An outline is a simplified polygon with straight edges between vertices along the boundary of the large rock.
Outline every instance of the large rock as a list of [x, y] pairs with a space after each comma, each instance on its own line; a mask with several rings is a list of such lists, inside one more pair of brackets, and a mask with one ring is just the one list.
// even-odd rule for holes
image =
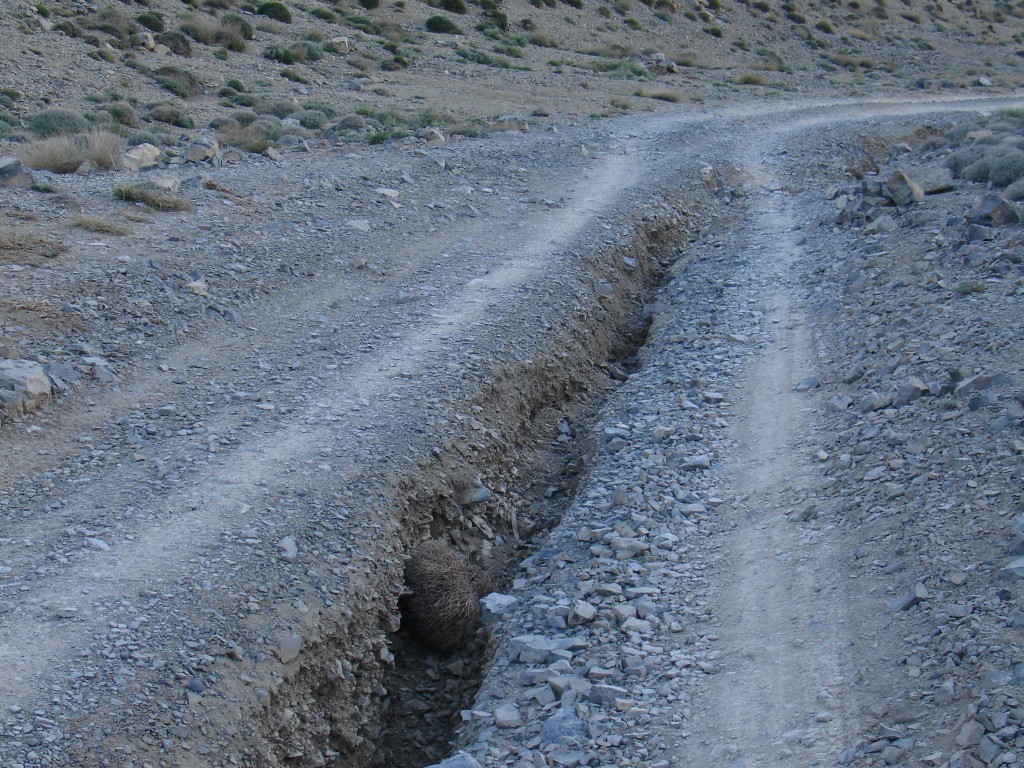
[[1003, 226], [1020, 222], [1019, 213], [1011, 204], [998, 195], [986, 194], [981, 197], [973, 209], [966, 214], [966, 218], [969, 223], [996, 226]]
[[33, 180], [32, 174], [22, 163], [17, 157], [0, 157], [0, 186], [8, 188], [26, 188], [31, 187]]
[[32, 411], [48, 403], [52, 398], [52, 390], [50, 382], [42, 366], [38, 363], [32, 361], [13, 359], [0, 360], [0, 389], [12, 391], [21, 397], [21, 407], [26, 411]]
[[132, 172], [137, 172], [160, 165], [161, 150], [152, 144], [142, 143], [126, 151], [122, 157], [122, 164], [125, 169]]
[[914, 181], [902, 169], [898, 169], [884, 182], [888, 198], [898, 207], [907, 207], [923, 201], [924, 197], [924, 189]]

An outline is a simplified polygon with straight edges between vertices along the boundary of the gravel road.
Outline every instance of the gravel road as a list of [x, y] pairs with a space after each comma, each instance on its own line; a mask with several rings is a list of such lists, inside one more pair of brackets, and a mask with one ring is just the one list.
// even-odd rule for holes
[[[925, 201], [888, 234], [837, 223], [829, 184], [855, 196], [866, 157], [956, 113], [1018, 102], [797, 104], [633, 119], [427, 147], [414, 143], [354, 156], [325, 149], [216, 172], [216, 188], [194, 183], [198, 214], [149, 223], [125, 244], [91, 251], [92, 261], [5, 276], [5, 291], [73, 293], [91, 276], [105, 275], [101, 349], [117, 375], [83, 384], [40, 413], [4, 426], [0, 589], [1, 765], [372, 765], [439, 759], [436, 746], [388, 754], [385, 712], [404, 703], [387, 690], [405, 550], [429, 535], [446, 536], [481, 562], [530, 555], [503, 590], [519, 601], [496, 620], [477, 701], [453, 713], [465, 765], [735, 765], [1017, 763], [1016, 582], [995, 578], [1020, 511], [1020, 320], [1020, 271], [1000, 277], [982, 297], [950, 298], [948, 286], [982, 268], [959, 251], [963, 212], [981, 192], [969, 185]], [[910, 402], [880, 401], [910, 377], [932, 380], [992, 374], [980, 406], [941, 382]], [[1019, 228], [996, 232], [991, 248], [1020, 249]], [[632, 361], [646, 305], [652, 321], [647, 344]], [[74, 196], [95, 194], [96, 178], [69, 180]], [[134, 305], [160, 320], [144, 335]], [[449, 659], [434, 657], [426, 668], [450, 677]], [[586, 464], [578, 494], [562, 481]], [[430, 723], [443, 744], [453, 723]], [[940, 165], [912, 153], [898, 162]]]

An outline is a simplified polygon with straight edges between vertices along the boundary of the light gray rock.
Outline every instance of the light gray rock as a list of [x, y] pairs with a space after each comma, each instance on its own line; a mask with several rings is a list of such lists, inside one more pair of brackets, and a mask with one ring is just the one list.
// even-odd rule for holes
[[541, 729], [540, 738], [542, 743], [563, 745], [575, 743], [584, 744], [589, 736], [586, 726], [573, 710], [564, 707], [556, 712], [547, 719]]
[[21, 398], [21, 405], [24, 411], [31, 411], [43, 406], [50, 402], [52, 398], [52, 390], [51, 383], [42, 366], [35, 361], [16, 359], [0, 359], [0, 389], [11, 390]]
[[459, 753], [439, 763], [426, 767], [429, 768], [482, 768], [480, 763], [466, 752], [460, 751]]

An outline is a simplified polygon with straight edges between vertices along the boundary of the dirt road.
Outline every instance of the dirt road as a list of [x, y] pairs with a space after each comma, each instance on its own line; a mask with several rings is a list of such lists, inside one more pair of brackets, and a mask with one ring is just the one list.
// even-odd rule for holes
[[[852, 551], [841, 527], [805, 529], [792, 523], [793, 499], [813, 485], [815, 401], [791, 389], [815, 361], [815, 342], [795, 286], [808, 279], [807, 212], [781, 193], [840, 158], [852, 166], [863, 153], [861, 135], [897, 138], [925, 115], [991, 107], [1005, 102], [798, 105], [630, 120], [542, 135], [508, 136], [450, 146], [421, 157], [398, 150], [373, 157], [372, 186], [411, 173], [414, 183], [368, 232], [301, 180], [343, 173], [353, 158], [289, 156], [284, 171], [225, 170], [218, 180], [256, 201], [309, 198], [327, 224], [262, 246], [267, 259], [316, 265], [309, 280], [279, 278], [246, 306], [242, 324], [205, 327], [201, 334], [166, 347], [144, 348], [116, 386], [79, 392], [36, 417], [5, 427], [0, 552], [0, 657], [5, 765], [86, 765], [369, 764], [377, 753], [384, 688], [406, 549], [428, 535], [447, 534], [479, 560], [516, 556], [518, 538], [549, 522], [566, 470], [592, 450], [583, 436], [587, 417], [622, 377], [649, 293], [685, 239], [730, 226], [727, 248], [748, 253], [772, 340], [752, 358], [728, 429], [736, 451], [723, 459], [724, 486], [732, 489], [712, 582], [720, 656], [730, 662], [693, 699], [695, 739], [678, 747], [677, 758], [695, 766], [711, 752], [762, 766], [796, 728], [808, 765], [826, 764], [855, 738], [864, 704], [848, 682], [887, 654], [849, 643], [877, 631], [837, 566]], [[744, 191], [743, 218], [715, 199], [715, 176]], [[486, 490], [486, 502], [466, 502], [466, 490]], [[442, 175], [424, 167], [439, 156], [446, 161]]]

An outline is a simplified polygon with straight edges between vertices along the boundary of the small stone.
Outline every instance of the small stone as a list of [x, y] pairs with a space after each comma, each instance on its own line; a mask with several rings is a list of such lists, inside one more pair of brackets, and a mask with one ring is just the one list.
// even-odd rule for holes
[[573, 743], [584, 744], [589, 736], [586, 726], [573, 710], [566, 708], [559, 710], [546, 720], [541, 730], [540, 737], [542, 743], [563, 745]]
[[820, 386], [820, 381], [817, 376], [809, 376], [798, 383], [794, 388], [795, 391], [800, 392], [805, 392], [816, 388]]
[[207, 686], [203, 680], [197, 677], [192, 677], [189, 681], [186, 687], [190, 691], [201, 694], [205, 691]]
[[292, 537], [285, 537], [278, 541], [277, 546], [281, 550], [280, 557], [287, 562], [293, 563], [297, 560], [298, 554], [298, 548], [296, 540]]
[[460, 751], [459, 753], [439, 763], [426, 767], [429, 768], [481, 768], [480, 763], [467, 753]]
[[902, 596], [891, 599], [887, 604], [890, 611], [899, 612], [908, 610], [929, 597], [929, 593], [926, 587], [922, 583], [917, 583], [910, 592]]
[[507, 728], [517, 727], [523, 724], [522, 717], [518, 708], [512, 704], [506, 704], [497, 708], [494, 712], [495, 723], [498, 727]]
[[711, 468], [711, 457], [706, 454], [705, 454], [683, 459], [681, 467], [683, 470], [692, 471], [707, 469]]
[[881, 755], [882, 761], [887, 765], [894, 765], [899, 763], [902, 759], [904, 755], [904, 751], [892, 745], [883, 748]]
[[568, 625], [572, 626], [589, 622], [593, 620], [597, 614], [597, 608], [589, 602], [582, 600], [576, 600], [572, 606], [568, 618]]
[[301, 634], [288, 634], [277, 637], [277, 653], [280, 659], [283, 663], [287, 663], [294, 659], [298, 656], [303, 644], [303, 640]]
[[369, 233], [371, 229], [369, 220], [363, 219], [353, 219], [345, 222], [346, 227], [355, 231], [363, 233]]
[[975, 720], [968, 720], [961, 728], [955, 740], [957, 744], [963, 747], [973, 746], [979, 743], [986, 731], [985, 726]]

